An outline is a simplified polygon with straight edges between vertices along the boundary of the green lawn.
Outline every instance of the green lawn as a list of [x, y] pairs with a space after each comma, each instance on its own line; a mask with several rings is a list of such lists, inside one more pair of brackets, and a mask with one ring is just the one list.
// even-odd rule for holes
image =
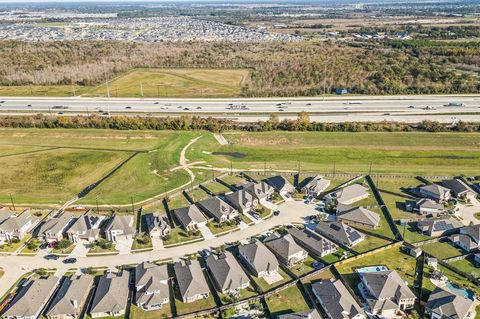
[[284, 278], [281, 280], [276, 282], [271, 284], [271, 285], [266, 282], [265, 279], [252, 276], [252, 278], [261, 290], [263, 292], [265, 292], [278, 286], [284, 283], [292, 280], [292, 278], [280, 268], [279, 267], [278, 273]]
[[228, 294], [223, 294], [217, 291], [217, 293], [219, 297], [222, 304], [228, 304], [237, 301], [243, 300], [250, 297], [254, 296], [258, 294], [252, 286], [251, 285], [244, 289], [240, 290], [238, 294], [235, 298]]
[[56, 248], [52, 249], [52, 253], [57, 254], [69, 254], [74, 250], [75, 246], [73, 243], [70, 246], [64, 249], [62, 249]]
[[182, 229], [178, 227], [174, 228], [172, 228], [172, 230], [170, 234], [163, 240], [164, 245], [167, 245], [180, 244], [180, 243], [202, 238], [202, 236], [200, 232], [198, 232], [198, 235], [194, 235], [193, 233], [189, 233]]
[[164, 318], [168, 318], [172, 317], [172, 313], [171, 311], [170, 304], [163, 305], [162, 309], [150, 311], [145, 311], [141, 309], [133, 304], [132, 303], [130, 310], [130, 318], [133, 319], [149, 319]]
[[247, 183], [247, 180], [237, 175], [233, 174], [234, 175], [226, 175], [220, 178], [222, 181], [230, 185], [235, 186], [235, 185]]
[[209, 309], [215, 307], [216, 305], [213, 295], [211, 294], [209, 298], [199, 300], [189, 303], [184, 303], [180, 300], [176, 298], [175, 299], [175, 304], [178, 316], [179, 315], [186, 314], [197, 311], [202, 310]]
[[450, 262], [450, 266], [451, 265], [460, 270], [477, 278], [479, 278], [480, 276], [480, 267], [476, 267], [474, 262], [473, 257], [467, 257], [466, 259]]
[[169, 209], [172, 210], [190, 205], [190, 203], [187, 199], [183, 194], [179, 194], [178, 196], [173, 197], [169, 197], [167, 204], [168, 202], [168, 205]]
[[268, 296], [265, 300], [269, 309], [269, 310], [273, 317], [283, 314], [298, 312], [308, 310], [309, 307], [304, 298], [301, 292], [298, 287], [294, 285], [295, 286], [290, 287], [272, 295]]
[[[332, 264], [338, 261], [342, 258], [345, 251], [343, 248], [339, 247], [338, 248], [336, 252], [325, 256], [320, 259], [327, 264]], [[349, 252], [347, 252], [347, 257], [349, 257], [353, 255]]]
[[404, 239], [405, 241], [410, 243], [414, 243], [427, 240], [433, 238], [429, 236], [421, 233], [417, 231], [415, 223], [409, 223], [403, 226], [398, 224], [398, 230], [399, 228], [400, 233], [404, 234]]
[[420, 246], [421, 249], [426, 252], [439, 259], [444, 259], [461, 255], [466, 253], [463, 250], [454, 246], [449, 243], [445, 242], [433, 242], [435, 243], [431, 243]]
[[194, 202], [197, 202], [207, 198], [211, 197], [210, 195], [200, 188], [197, 188], [193, 190], [193, 192], [189, 190], [187, 193]]
[[76, 86], [66, 85], [47, 85], [43, 86], [39, 85], [26, 85], [24, 86], [0, 86], [0, 96], [26, 96], [49, 97], [74, 97], [74, 91], [76, 96], [80, 95], [92, 89], [93, 87], [86, 86], [82, 86], [74, 85]]
[[316, 260], [310, 256], [308, 256], [306, 260], [303, 262], [293, 266], [289, 268], [294, 274], [298, 277], [305, 274], [312, 272], [314, 269], [312, 264], [316, 262]]
[[218, 234], [230, 231], [232, 231], [238, 228], [238, 224], [237, 226], [234, 222], [230, 225], [229, 225], [225, 223], [221, 224], [217, 222], [213, 221], [207, 223], [207, 226], [213, 234]]
[[[249, 81], [249, 70], [245, 69], [160, 69], [151, 68], [149, 69], [137, 69], [127, 72], [109, 83], [110, 95], [113, 97], [141, 97], [141, 83], [143, 87], [143, 97], [166, 97], [170, 98], [179, 97], [183, 98], [188, 97], [192, 98], [225, 97], [231, 97], [239, 95], [241, 87]], [[97, 89], [87, 91], [87, 96], [106, 96], [106, 89], [105, 85], [101, 85]]]
[[203, 184], [207, 189], [215, 194], [219, 195], [219, 194], [231, 192], [231, 190], [222, 184], [218, 182], [210, 182], [210, 183]]
[[384, 246], [390, 243], [390, 242], [386, 240], [381, 238], [368, 235], [367, 234], [366, 239], [356, 245], [352, 248], [355, 252], [359, 253], [363, 253], [368, 251], [373, 250], [382, 246]]
[[233, 151], [243, 153], [247, 157], [240, 159], [232, 159], [234, 167], [241, 167], [262, 169], [266, 158], [268, 168], [274, 169], [295, 169], [300, 159], [302, 169], [307, 170], [333, 171], [334, 162], [336, 172], [368, 172], [372, 162], [372, 173], [403, 173], [429, 175], [442, 174], [449, 175], [462, 174], [477, 174], [476, 164], [480, 158], [480, 133], [462, 133], [458, 134], [444, 133], [401, 132], [295, 132], [227, 132], [223, 134], [232, 144], [219, 148], [225, 151]]
[[18, 249], [25, 243], [30, 240], [31, 236], [31, 234], [26, 234], [22, 239], [15, 243], [13, 242], [9, 243], [5, 243], [1, 245], [0, 246], [0, 252], [14, 252]]
[[99, 246], [95, 245], [92, 246], [88, 252], [88, 254], [102, 253], [109, 254], [117, 254], [118, 252], [115, 248], [115, 244], [114, 244], [110, 247], [112, 248], [104, 249]]
[[456, 284], [461, 287], [465, 287], [474, 291], [477, 296], [480, 295], [480, 286], [476, 285], [468, 280], [468, 279], [455, 273], [444, 267], [440, 265], [439, 266], [439, 270], [452, 282]]
[[352, 289], [356, 290], [359, 279], [358, 275], [355, 273], [355, 269], [359, 267], [382, 265], [386, 266], [392, 270], [396, 270], [402, 278], [408, 282], [411, 287], [413, 285], [416, 263], [416, 259], [408, 255], [401, 252], [399, 247], [393, 247], [386, 250], [367, 256], [365, 256], [355, 260], [349, 261], [348, 260], [343, 264], [335, 266], [340, 274], [344, 277]]

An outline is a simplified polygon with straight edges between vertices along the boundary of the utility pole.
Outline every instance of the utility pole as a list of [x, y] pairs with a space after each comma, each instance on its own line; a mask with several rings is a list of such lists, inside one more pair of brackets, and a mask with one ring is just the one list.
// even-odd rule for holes
[[264, 158], [264, 172], [263, 174], [265, 177], [266, 173], [266, 161]]
[[98, 199], [98, 195], [95, 196], [95, 197], [97, 209], [97, 213], [99, 213], [99, 208]]
[[300, 175], [300, 161], [298, 161], [297, 164], [298, 175]]
[[230, 160], [230, 175], [234, 174], [233, 173], [233, 167], [232, 160]]
[[73, 95], [75, 98], [76, 94], [75, 87], [76, 86], [72, 85]]
[[108, 81], [107, 73], [104, 65], [104, 73], [106, 85], [106, 88], [107, 98], [110, 98], [109, 84]]
[[157, 98], [159, 98], [159, 87], [161, 86], [157, 85]]
[[140, 83], [140, 87], [141, 95], [142, 99], [144, 97], [143, 84], [144, 83]]
[[131, 196], [131, 200], [132, 210], [132, 214], [136, 214], [135, 213], [134, 205], [133, 196]]
[[12, 206], [14, 211], [15, 211], [15, 207], [12, 194], [10, 193], [9, 193]]
[[325, 101], [326, 87], [326, 78], [327, 68], [327, 64], [325, 61], [324, 67], [324, 71], [323, 92], [323, 101]]

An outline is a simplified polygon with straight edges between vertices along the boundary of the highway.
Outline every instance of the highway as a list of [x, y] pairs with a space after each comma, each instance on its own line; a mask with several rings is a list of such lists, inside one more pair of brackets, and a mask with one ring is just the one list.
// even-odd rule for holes
[[112, 115], [175, 116], [185, 114], [235, 119], [242, 122], [249, 122], [268, 119], [271, 114], [277, 114], [280, 119], [289, 118], [296, 118], [298, 112], [305, 111], [309, 113], [312, 120], [322, 122], [365, 121], [382, 121], [417, 122], [427, 119], [448, 122], [459, 120], [480, 122], [480, 95], [413, 95], [411, 96], [329, 96], [324, 99], [320, 97], [289, 98], [203, 99], [99, 98], [74, 97], [70, 98], [0, 97], [0, 114], [12, 114], [39, 113], [55, 115], [98, 114], [106, 116]]

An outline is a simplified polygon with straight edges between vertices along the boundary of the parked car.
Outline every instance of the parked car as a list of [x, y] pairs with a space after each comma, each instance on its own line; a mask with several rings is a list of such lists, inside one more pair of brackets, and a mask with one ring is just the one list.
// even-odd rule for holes
[[59, 258], [59, 256], [54, 254], [47, 254], [49, 255], [45, 255], [44, 258], [44, 259], [49, 260], [58, 260]]
[[63, 260], [63, 263], [66, 264], [73, 264], [77, 262], [77, 259], [75, 258], [67, 258]]
[[49, 243], [45, 242], [43, 243], [38, 247], [43, 250], [44, 249], [48, 248], [48, 244]]
[[278, 210], [276, 210], [273, 212], [274, 216], [278, 216], [280, 213], [280, 211]]

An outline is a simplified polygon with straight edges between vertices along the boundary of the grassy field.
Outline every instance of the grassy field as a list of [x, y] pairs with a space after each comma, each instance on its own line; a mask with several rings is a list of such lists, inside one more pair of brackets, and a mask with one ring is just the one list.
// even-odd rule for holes
[[[111, 97], [141, 97], [143, 88], [143, 97], [167, 97], [172, 98], [179, 97], [192, 98], [203, 97], [207, 98], [214, 97], [231, 97], [238, 96], [242, 86], [248, 83], [250, 75], [249, 70], [245, 69], [138, 69], [128, 72], [113, 80], [109, 83], [110, 93]], [[106, 88], [104, 84], [92, 90], [90, 90], [84, 95], [91, 96], [106, 96]]]
[[362, 257], [353, 261], [349, 261], [341, 265], [336, 266], [338, 271], [346, 280], [352, 289], [357, 290], [357, 284], [360, 280], [358, 276], [355, 272], [355, 268], [369, 266], [384, 265], [392, 270], [396, 270], [401, 277], [408, 282], [412, 287], [414, 278], [416, 263], [416, 259], [401, 252], [399, 247], [393, 247], [386, 250], [367, 256]]
[[381, 238], [367, 235], [365, 239], [361, 242], [353, 247], [354, 252], [362, 253], [384, 246], [390, 243], [390, 242]]
[[474, 262], [473, 257], [468, 257], [468, 258], [452, 262], [449, 264], [460, 270], [477, 278], [480, 277], [480, 268], [476, 267]]
[[[265, 161], [268, 169], [289, 169], [296, 170], [299, 160], [303, 170], [321, 170], [327, 172], [333, 172], [334, 162], [336, 172], [348, 172], [367, 173], [372, 162], [372, 173], [400, 173], [432, 175], [445, 174], [453, 175], [462, 173], [467, 175], [477, 173], [476, 164], [480, 158], [480, 134], [474, 133], [457, 134], [445, 133], [434, 134], [430, 133], [408, 132], [389, 133], [369, 132], [356, 133], [338, 132], [267, 132], [257, 133], [235, 132], [228, 132], [223, 135], [232, 143], [221, 148], [222, 151], [229, 151], [243, 153], [246, 157], [239, 159], [232, 159], [234, 168], [255, 168], [262, 169]], [[230, 165], [230, 160], [218, 158], [216, 163], [225, 167]]]
[[28, 86], [27, 85], [23, 86], [0, 86], [0, 96], [31, 96], [42, 97], [42, 96], [49, 97], [70, 97], [76, 95], [80, 95], [90, 91], [93, 87], [74, 85], [76, 86], [68, 85], [47, 85], [43, 86], [39, 85], [32, 85]]
[[268, 284], [263, 278], [258, 278], [254, 276], [252, 276], [252, 278], [256, 283], [263, 293], [278, 286], [288, 281], [290, 281], [293, 279], [286, 273], [280, 268], [279, 267], [278, 271], [280, 275], [281, 275], [283, 279], [276, 282], [272, 284]]
[[131, 306], [130, 313], [130, 318], [133, 319], [148, 319], [167, 318], [171, 318], [172, 316], [171, 307], [170, 309], [170, 304], [163, 305], [162, 309], [150, 311], [145, 311], [136, 306], [137, 305], [132, 304]]
[[295, 286], [290, 287], [268, 297], [265, 300], [269, 309], [269, 310], [273, 317], [283, 314], [298, 312], [307, 310], [310, 308], [305, 301], [303, 296], [301, 292], [298, 287], [294, 285]]
[[420, 246], [421, 249], [426, 252], [439, 259], [444, 259], [459, 256], [465, 253], [462, 249], [456, 247], [446, 242], [433, 242], [435, 243], [431, 243]]

